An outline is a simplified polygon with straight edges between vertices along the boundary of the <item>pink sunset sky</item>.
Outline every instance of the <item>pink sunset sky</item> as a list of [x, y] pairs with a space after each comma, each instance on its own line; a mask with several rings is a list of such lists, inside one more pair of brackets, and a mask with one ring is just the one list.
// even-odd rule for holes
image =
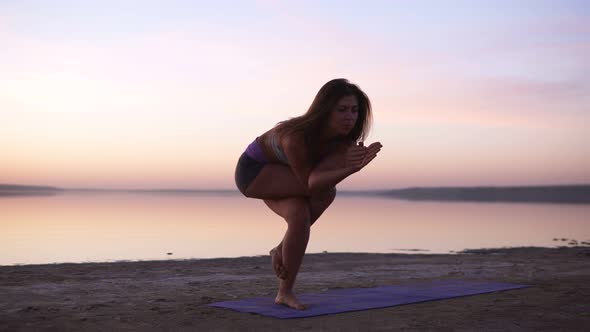
[[304, 113], [320, 87], [330, 79], [344, 77], [359, 85], [372, 99], [375, 123], [367, 142], [380, 141], [384, 146], [378, 158], [362, 172], [344, 181], [340, 189], [379, 189], [420, 186], [529, 185], [590, 183], [590, 4], [586, 1], [432, 1], [0, 1], [0, 183], [51, 185], [61, 187], [234, 189], [234, 164], [249, 142], [279, 121]]

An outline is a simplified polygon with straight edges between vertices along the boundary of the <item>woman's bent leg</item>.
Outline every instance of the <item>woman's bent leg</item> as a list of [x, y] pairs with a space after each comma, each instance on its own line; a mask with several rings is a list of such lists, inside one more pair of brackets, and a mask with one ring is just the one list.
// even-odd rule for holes
[[288, 222], [288, 228], [283, 238], [282, 255], [282, 263], [288, 272], [285, 279], [280, 280], [278, 293], [275, 301], [280, 304], [284, 304], [296, 309], [304, 309], [305, 307], [298, 301], [293, 292], [296, 277], [302, 262], [309, 238], [310, 224], [310, 211], [307, 199], [299, 197], [278, 200], [273, 202], [273, 210], [283, 217]]
[[[310, 196], [307, 189], [307, 184], [302, 184], [296, 177], [291, 169], [289, 165], [268, 163], [264, 166], [245, 191], [245, 195], [250, 198], [267, 199], [279, 199], [293, 197]], [[345, 155], [341, 153], [333, 153], [322, 159], [314, 168], [312, 172], [339, 168], [343, 167]]]
[[[314, 224], [334, 200], [336, 195], [336, 188], [331, 188], [333, 189], [308, 198], [310, 211], [310, 226]], [[275, 248], [271, 249], [270, 253], [272, 260], [272, 266], [275, 273], [280, 279], [286, 279], [288, 272], [284, 266], [282, 257], [283, 241], [281, 241]], [[281, 217], [280, 202], [276, 200], [264, 200], [268, 207]]]
[[249, 185], [245, 192], [245, 195], [250, 198], [267, 199], [277, 200], [292, 197], [300, 197], [308, 195], [306, 189], [299, 181], [294, 174], [289, 166], [278, 164], [266, 164], [259, 173]]

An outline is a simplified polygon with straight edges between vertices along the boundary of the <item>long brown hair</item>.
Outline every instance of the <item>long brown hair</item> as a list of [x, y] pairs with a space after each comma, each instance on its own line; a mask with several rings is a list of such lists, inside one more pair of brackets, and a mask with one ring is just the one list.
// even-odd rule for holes
[[346, 137], [346, 139], [352, 142], [363, 140], [367, 137], [372, 121], [371, 103], [368, 97], [357, 85], [351, 83], [346, 79], [341, 78], [331, 80], [323, 85], [318, 92], [309, 108], [305, 114], [278, 123], [276, 127], [277, 133], [281, 135], [294, 132], [303, 132], [306, 142], [307, 147], [313, 151], [322, 128], [328, 119], [331, 112], [342, 97], [349, 96], [355, 96], [358, 102], [358, 117], [354, 127]]

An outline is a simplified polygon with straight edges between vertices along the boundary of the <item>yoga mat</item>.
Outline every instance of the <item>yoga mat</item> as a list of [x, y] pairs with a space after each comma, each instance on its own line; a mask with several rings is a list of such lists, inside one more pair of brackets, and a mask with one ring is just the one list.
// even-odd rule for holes
[[319, 293], [298, 295], [299, 301], [307, 305], [307, 309], [302, 311], [288, 308], [286, 306], [274, 304], [274, 297], [261, 297], [212, 303], [208, 306], [233, 309], [242, 312], [254, 313], [277, 318], [299, 318], [379, 308], [451, 298], [529, 287], [525, 285], [491, 282], [452, 280], [443, 280], [439, 281], [424, 282], [412, 284], [383, 286], [369, 288], [338, 289]]

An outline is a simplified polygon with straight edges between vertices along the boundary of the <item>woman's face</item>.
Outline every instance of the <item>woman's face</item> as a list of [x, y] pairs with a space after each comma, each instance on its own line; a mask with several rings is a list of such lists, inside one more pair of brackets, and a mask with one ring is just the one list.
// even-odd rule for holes
[[358, 101], [355, 95], [342, 97], [337, 103], [333, 110], [330, 113], [327, 126], [329, 135], [331, 136], [346, 135], [354, 128], [358, 117]]

